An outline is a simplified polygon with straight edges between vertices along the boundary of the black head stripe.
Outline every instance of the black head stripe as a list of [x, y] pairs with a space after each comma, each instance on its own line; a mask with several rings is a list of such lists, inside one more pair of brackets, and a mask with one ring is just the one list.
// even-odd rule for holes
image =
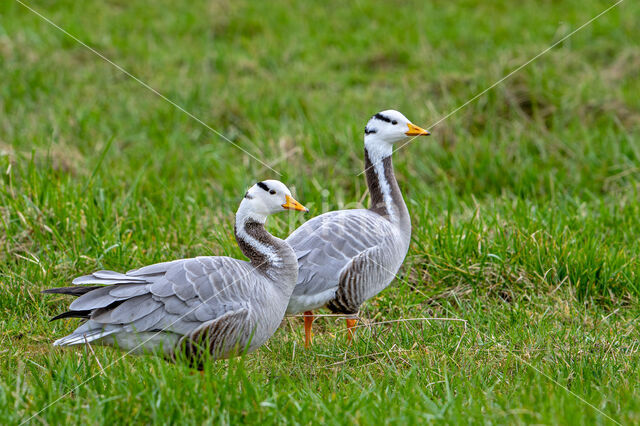
[[378, 113], [374, 115], [374, 119], [375, 118], [382, 121], [389, 123], [392, 121], [391, 119], [379, 113]]
[[268, 192], [271, 189], [263, 182], [259, 182], [258, 181], [257, 186], [264, 190]]
[[364, 131], [365, 135], [373, 134], [377, 133], [377, 130], [375, 129], [371, 129], [367, 127], [366, 126]]

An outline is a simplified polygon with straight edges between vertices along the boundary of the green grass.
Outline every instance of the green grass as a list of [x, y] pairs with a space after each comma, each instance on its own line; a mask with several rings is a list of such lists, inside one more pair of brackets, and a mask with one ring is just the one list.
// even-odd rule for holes
[[[0, 3], [0, 419], [13, 425], [32, 417], [32, 423], [314, 423], [406, 424], [410, 422], [483, 423], [608, 424], [611, 418], [625, 424], [640, 423], [640, 348], [638, 326], [640, 287], [640, 45], [637, 28], [640, 4], [629, 0], [435, 127], [431, 138], [413, 142], [395, 155], [394, 163], [413, 218], [413, 244], [396, 284], [362, 308], [366, 323], [412, 318], [455, 318], [461, 321], [411, 321], [363, 326], [353, 346], [346, 346], [342, 319], [318, 319], [314, 348], [302, 349], [302, 320], [291, 317], [264, 348], [241, 359], [211, 363], [203, 375], [156, 358], [127, 356], [108, 348], [60, 350], [50, 343], [74, 328], [76, 321], [47, 322], [69, 302], [65, 297], [39, 295], [42, 288], [65, 285], [74, 277], [101, 268], [123, 270], [164, 260], [197, 255], [241, 255], [233, 239], [232, 218], [243, 192], [257, 180], [279, 177], [12, 0]], [[274, 168], [313, 214], [366, 202], [362, 165], [362, 128], [371, 113], [394, 107], [425, 128], [613, 3], [608, 1], [520, 2], [363, 1], [354, 2], [150, 1], [37, 1], [27, 3]], [[274, 217], [268, 227], [283, 237], [304, 220], [299, 214]]]

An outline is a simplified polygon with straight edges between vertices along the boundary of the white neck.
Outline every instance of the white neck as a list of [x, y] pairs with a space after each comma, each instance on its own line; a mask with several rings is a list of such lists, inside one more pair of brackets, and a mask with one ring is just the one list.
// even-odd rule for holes
[[267, 216], [263, 214], [258, 213], [253, 210], [250, 204], [248, 199], [243, 199], [236, 213], [235, 220], [236, 226], [239, 228], [243, 225], [248, 221], [252, 221], [264, 224], [266, 221]]
[[385, 141], [380, 139], [376, 134], [368, 134], [370, 135], [365, 135], [364, 140], [365, 147], [369, 153], [370, 159], [374, 165], [379, 162], [383, 159], [392, 155], [393, 151], [393, 145]]

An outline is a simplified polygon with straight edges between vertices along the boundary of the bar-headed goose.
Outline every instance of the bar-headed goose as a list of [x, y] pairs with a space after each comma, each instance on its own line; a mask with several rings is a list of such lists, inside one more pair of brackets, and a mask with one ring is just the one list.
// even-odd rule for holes
[[[411, 234], [411, 223], [408, 211], [394, 175], [391, 157], [394, 145], [411, 137], [430, 134], [429, 132], [413, 124], [400, 111], [388, 110], [376, 114], [370, 119], [364, 130], [364, 149], [366, 178], [371, 200], [369, 209], [356, 209], [327, 212], [306, 222], [290, 235], [286, 240], [296, 252], [299, 265], [298, 280], [287, 309], [287, 314], [305, 312], [305, 347], [311, 343], [312, 310], [325, 306], [337, 314], [356, 314], [361, 304], [388, 286], [403, 262], [409, 247]], [[347, 319], [350, 340], [356, 319]]]
[[204, 350], [208, 351], [216, 358], [227, 358], [244, 350], [253, 351], [267, 341], [281, 323], [289, 299], [297, 280], [297, 262], [294, 251], [286, 242], [269, 234], [264, 227], [267, 216], [288, 209], [303, 211], [308, 210], [295, 200], [286, 186], [279, 181], [267, 180], [256, 184], [247, 191], [236, 213], [235, 228], [236, 240], [249, 262], [228, 257], [199, 257], [156, 264], [124, 273], [101, 271], [75, 279], [72, 283], [78, 286], [48, 289], [45, 293], [71, 294], [79, 297], [70, 304], [69, 311], [53, 318], [79, 317], [87, 320], [71, 334], [55, 341], [54, 345], [73, 345], [93, 342], [106, 345], [115, 345], [124, 350], [161, 353], [170, 358], [183, 350], [187, 359], [199, 365]]

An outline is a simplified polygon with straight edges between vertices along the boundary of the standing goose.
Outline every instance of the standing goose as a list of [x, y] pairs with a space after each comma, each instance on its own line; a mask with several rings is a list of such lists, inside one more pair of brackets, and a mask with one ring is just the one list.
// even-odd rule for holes
[[256, 184], [247, 191], [236, 213], [235, 226], [235, 237], [243, 253], [249, 258], [249, 262], [221, 256], [184, 259], [151, 265], [124, 273], [101, 271], [77, 278], [72, 283], [79, 286], [48, 289], [45, 293], [71, 294], [80, 297], [71, 303], [69, 311], [57, 316], [52, 320], [70, 317], [82, 318], [87, 320], [71, 334], [55, 341], [54, 345], [66, 346], [92, 342], [138, 352], [157, 352], [174, 359], [178, 352], [183, 352], [188, 360], [201, 367], [203, 348], [215, 358], [227, 358], [245, 350], [251, 352], [266, 342], [280, 325], [297, 278], [297, 263], [294, 251], [286, 242], [269, 234], [264, 227], [267, 216], [288, 209], [303, 211], [308, 210], [295, 200], [286, 186], [279, 181], [267, 180]]
[[[325, 306], [335, 314], [356, 315], [362, 303], [374, 296], [388, 286], [401, 266], [409, 247], [411, 234], [411, 223], [408, 211], [394, 175], [391, 158], [394, 144], [415, 136], [429, 135], [429, 132], [413, 124], [400, 111], [388, 110], [376, 114], [370, 119], [364, 130], [364, 150], [366, 178], [371, 200], [369, 209], [358, 209], [334, 211], [323, 214], [306, 222], [290, 235], [286, 240], [296, 252], [299, 266], [298, 281], [287, 308], [287, 314], [305, 313], [305, 347], [311, 344], [312, 310]], [[347, 319], [350, 340], [356, 323], [356, 319]]]

